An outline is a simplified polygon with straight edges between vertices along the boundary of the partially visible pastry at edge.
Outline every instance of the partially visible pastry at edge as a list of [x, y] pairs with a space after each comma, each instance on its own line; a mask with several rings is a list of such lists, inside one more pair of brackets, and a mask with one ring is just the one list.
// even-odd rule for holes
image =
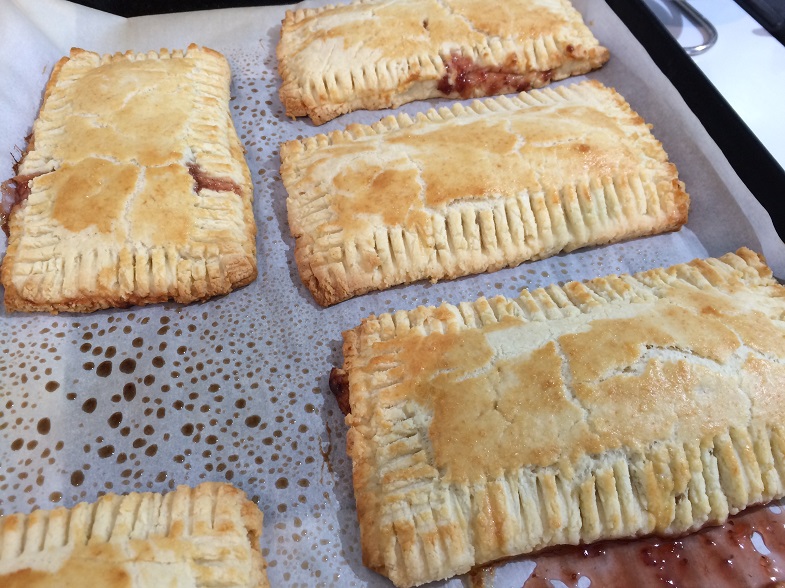
[[459, 104], [415, 116], [388, 117], [373, 126], [349, 125], [346, 130], [285, 143], [281, 148], [281, 176], [288, 193], [287, 205], [290, 230], [295, 239], [295, 257], [302, 280], [320, 304], [329, 305], [366, 292], [423, 279], [438, 280], [494, 270], [584, 247], [679, 229], [687, 221], [689, 199], [675, 167], [647, 125], [618, 93], [594, 81], [478, 101], [467, 108]]
[[160, 587], [203, 588], [218, 586], [229, 588], [269, 588], [265, 562], [260, 547], [263, 517], [257, 506], [246, 498], [242, 491], [227, 484], [207, 482], [193, 488], [184, 486], [164, 495], [153, 493], [109, 494], [92, 503], [81, 503], [70, 509], [36, 510], [29, 514], [13, 514], [0, 517], [0, 585], [4, 588], [59, 588], [65, 586], [89, 586], [93, 588], [156, 588]]
[[351, 456], [364, 563], [403, 588], [466, 572], [474, 566], [552, 546], [649, 535], [672, 536], [720, 523], [746, 507], [785, 496], [785, 289], [779, 285], [761, 257], [746, 248], [735, 253], [630, 275], [612, 276], [524, 292], [517, 298], [498, 297], [369, 317], [344, 335], [344, 368], [330, 379], [337, 389], [348, 387], [347, 450]]
[[224, 56], [212, 50], [192, 45], [187, 50], [105, 55], [74, 49], [56, 65], [45, 91], [44, 101], [24, 155], [16, 170], [17, 201], [8, 218], [9, 242], [0, 272], [7, 311], [92, 311], [97, 309], [170, 300], [187, 303], [227, 293], [256, 278], [256, 231], [252, 206], [253, 190], [249, 171], [229, 110], [230, 67]]
[[282, 84], [279, 94], [288, 116], [309, 116], [315, 124], [321, 124], [342, 114], [359, 109], [382, 109], [433, 97], [467, 98], [519, 92], [600, 67], [610, 58], [608, 50], [601, 46], [568, 0], [512, 0], [489, 4], [483, 0], [381, 0], [288, 11], [283, 22], [277, 53]]

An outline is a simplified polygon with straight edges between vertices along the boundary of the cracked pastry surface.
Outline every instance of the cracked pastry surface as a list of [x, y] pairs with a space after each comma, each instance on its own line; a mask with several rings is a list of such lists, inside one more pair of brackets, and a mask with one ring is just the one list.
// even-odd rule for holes
[[44, 101], [25, 154], [17, 169], [16, 183], [22, 196], [10, 215], [8, 249], [0, 271], [8, 311], [83, 311], [172, 300], [187, 303], [226, 293], [253, 280], [256, 275], [255, 230], [250, 174], [229, 111], [230, 68], [225, 58], [215, 51], [192, 45], [187, 50], [105, 55], [74, 49], [56, 65], [45, 91]]
[[290, 230], [295, 239], [295, 256], [301, 277], [320, 305], [330, 305], [362, 293], [427, 278], [433, 281], [493, 270], [579, 248], [677, 229], [687, 221], [689, 198], [672, 163], [641, 117], [635, 113], [618, 93], [595, 82], [583, 83], [476, 102], [468, 108], [459, 104], [416, 116], [389, 117], [372, 126], [352, 124], [343, 131], [287, 142], [281, 146], [281, 176], [288, 193], [287, 205]]
[[404, 587], [463, 573], [476, 565], [553, 546], [651, 534], [676, 536], [723, 520], [748, 506], [785, 496], [785, 293], [759, 255], [744, 248], [736, 253], [648, 271], [526, 291], [516, 299], [498, 298], [370, 317], [344, 335], [344, 375], [333, 381], [348, 380], [349, 404], [347, 445], [353, 468], [364, 563]]
[[467, 98], [519, 92], [598, 68], [608, 60], [609, 54], [584, 24], [581, 16], [567, 0], [513, 0], [495, 5], [491, 11], [482, 0], [384, 0], [288, 11], [283, 21], [277, 53], [282, 84], [279, 93], [287, 115], [295, 117], [308, 115], [316, 125], [353, 110], [397, 107], [408, 102], [436, 97]]
[[210, 482], [191, 488], [184, 486], [164, 495], [153, 493], [132, 493], [124, 496], [109, 494], [92, 503], [80, 503], [71, 509], [37, 510], [27, 515], [15, 514], [0, 517], [0, 584], [5, 588], [48, 588], [86, 585], [101, 588], [150, 588], [154, 587], [199, 588], [214, 586], [230, 588], [269, 588], [266, 572], [266, 563], [260, 551], [259, 541], [262, 531], [262, 513], [242, 492], [228, 484]]

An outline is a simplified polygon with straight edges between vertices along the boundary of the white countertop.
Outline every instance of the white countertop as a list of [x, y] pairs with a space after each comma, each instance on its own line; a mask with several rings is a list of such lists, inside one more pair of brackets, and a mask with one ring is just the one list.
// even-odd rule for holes
[[[738, 5], [732, 0], [690, 0], [691, 4], [715, 26], [718, 32], [718, 42], [705, 52], [692, 57], [695, 62], [780, 164], [785, 169], [785, 58], [785, 47]], [[702, 35], [670, 0], [645, 0], [646, 4], [651, 8], [683, 47], [702, 43]]]

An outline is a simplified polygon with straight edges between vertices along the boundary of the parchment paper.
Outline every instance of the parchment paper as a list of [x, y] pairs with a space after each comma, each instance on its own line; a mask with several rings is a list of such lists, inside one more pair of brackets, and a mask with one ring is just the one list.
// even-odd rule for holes
[[[285, 7], [248, 8], [125, 19], [56, 0], [8, 0], [0, 3], [0, 161], [0, 179], [12, 176], [13, 153], [18, 157], [39, 107], [44, 86], [55, 62], [73, 46], [104, 52], [186, 47], [192, 41], [224, 52], [233, 67], [232, 113], [254, 178], [259, 278], [250, 286], [220, 299], [188, 306], [167, 304], [78, 315], [0, 314], [0, 513], [71, 505], [107, 492], [161, 491], [206, 480], [230, 481], [256, 500], [266, 516], [262, 544], [273, 586], [384, 586], [390, 583], [362, 567], [343, 420], [326, 384], [330, 367], [342, 364], [341, 334], [369, 314], [500, 294], [515, 295], [520, 289], [672, 264], [748, 246], [765, 254], [776, 275], [785, 278], [785, 247], [774, 231], [767, 214], [738, 179], [704, 129], [631, 34], [601, 0], [576, 0], [575, 4], [602, 43], [611, 49], [611, 62], [589, 76], [617, 88], [649, 123], [677, 166], [693, 200], [689, 223], [681, 232], [576, 252], [494, 273], [431, 285], [420, 284], [362, 296], [327, 309], [319, 308], [301, 284], [293, 260], [293, 242], [286, 223], [285, 192], [278, 176], [280, 141], [381, 119], [388, 111], [350, 113], [317, 129], [306, 120], [292, 121], [284, 116], [279, 102], [275, 51]], [[495, 586], [522, 585], [535, 564], [521, 561], [501, 567]], [[402, 110], [413, 113], [444, 101], [408, 104]], [[0, 236], [0, 254], [5, 253], [6, 239]]]

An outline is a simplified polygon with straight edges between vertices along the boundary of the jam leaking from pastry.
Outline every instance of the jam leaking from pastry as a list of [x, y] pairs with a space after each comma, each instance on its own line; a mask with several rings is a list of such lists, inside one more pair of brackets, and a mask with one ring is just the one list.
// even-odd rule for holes
[[[9, 237], [9, 220], [13, 209], [27, 199], [31, 190], [28, 182], [43, 174], [17, 175], [0, 185], [0, 226], [5, 234]], [[213, 177], [205, 174], [197, 164], [188, 164], [188, 170], [195, 182], [197, 192], [207, 189], [219, 192], [233, 192], [242, 196], [240, 186], [230, 179]]]
[[14, 208], [26, 200], [30, 193], [29, 181], [43, 174], [31, 174], [29, 175], [18, 175], [5, 182], [0, 185], [0, 226], [5, 234], [9, 237], [9, 222], [10, 216]]
[[504, 67], [491, 67], [478, 65], [469, 57], [453, 51], [445, 62], [445, 75], [439, 80], [437, 87], [438, 91], [446, 95], [458, 94], [464, 99], [476, 96], [492, 95], [500, 93], [504, 90], [508, 92], [521, 92], [530, 90], [534, 79], [539, 78], [540, 83], [535, 85], [540, 86], [549, 81], [553, 75], [551, 70], [521, 74]]
[[345, 417], [350, 414], [351, 410], [349, 398], [349, 385], [348, 374], [345, 370], [337, 368], [332, 368], [329, 377], [329, 388], [336, 398], [339, 408]]
[[30, 192], [29, 181], [41, 174], [19, 175], [19, 168], [21, 163], [29, 151], [34, 148], [35, 138], [32, 132], [25, 138], [26, 148], [18, 160], [12, 155], [14, 159], [13, 169], [15, 176], [4, 182], [0, 183], [0, 226], [7, 237], [10, 236], [8, 223], [9, 223], [11, 213], [16, 206], [28, 198]]
[[577, 587], [582, 577], [589, 579], [592, 586], [633, 586], [644, 588], [665, 586], [684, 587], [709, 585], [715, 588], [729, 588], [741, 586], [772, 588], [785, 580], [785, 513], [775, 513], [768, 507], [756, 507], [733, 517], [721, 526], [707, 528], [690, 535], [673, 539], [652, 538], [624, 541], [609, 541], [583, 546], [558, 548], [536, 556], [532, 560], [536, 566], [523, 588], [552, 588], [554, 581], [562, 582], [570, 588]]
[[188, 163], [188, 169], [190, 174], [193, 178], [196, 184], [196, 191], [199, 192], [206, 189], [221, 192], [233, 192], [241, 196], [242, 192], [240, 186], [230, 179], [213, 177], [208, 175], [202, 170], [198, 164]]

